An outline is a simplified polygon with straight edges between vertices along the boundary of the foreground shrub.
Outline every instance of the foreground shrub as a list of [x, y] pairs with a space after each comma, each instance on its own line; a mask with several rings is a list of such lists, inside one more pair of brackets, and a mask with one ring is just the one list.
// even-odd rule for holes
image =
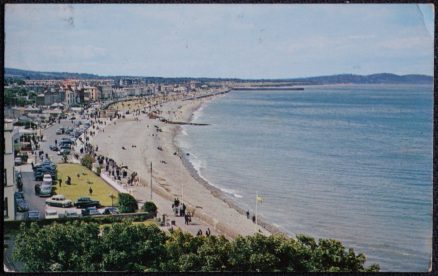
[[138, 205], [136, 199], [131, 195], [127, 193], [119, 193], [118, 195], [119, 209], [121, 213], [132, 213], [138, 210]]
[[86, 154], [82, 157], [81, 162], [82, 166], [87, 167], [90, 171], [92, 168], [92, 164], [94, 163], [94, 159], [90, 154]]
[[156, 213], [157, 211], [157, 206], [152, 202], [145, 202], [142, 208], [143, 211], [145, 212], [152, 213]]
[[23, 223], [16, 238], [15, 259], [23, 262], [27, 271], [33, 272], [54, 271], [172, 271], [178, 272], [193, 271], [203, 272], [218, 271], [251, 272], [378, 272], [380, 268], [376, 263], [368, 267], [364, 266], [366, 258], [364, 254], [355, 254], [353, 249], [346, 249], [341, 242], [330, 239], [321, 239], [317, 241], [311, 237], [300, 235], [295, 238], [290, 238], [279, 234], [264, 236], [258, 233], [252, 236], [239, 237], [231, 241], [221, 236], [193, 236], [178, 229], [169, 234], [162, 231], [155, 225], [134, 224], [130, 221], [100, 227], [96, 223], [75, 221], [62, 224], [53, 224], [39, 227], [36, 223], [27, 224]]

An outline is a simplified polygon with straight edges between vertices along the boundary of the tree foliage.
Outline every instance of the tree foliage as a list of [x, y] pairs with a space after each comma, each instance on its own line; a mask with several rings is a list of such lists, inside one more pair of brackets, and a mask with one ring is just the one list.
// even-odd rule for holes
[[132, 213], [138, 210], [138, 205], [136, 199], [131, 195], [127, 193], [119, 193], [118, 195], [119, 209], [121, 213]]
[[145, 202], [142, 208], [143, 211], [145, 212], [152, 213], [156, 213], [157, 211], [157, 207], [153, 202], [149, 201], [147, 202]]
[[364, 266], [366, 258], [363, 254], [356, 255], [353, 249], [346, 249], [339, 241], [328, 239], [321, 239], [317, 241], [311, 237], [299, 235], [295, 238], [290, 238], [280, 234], [266, 236], [259, 234], [228, 240], [222, 236], [193, 236], [178, 229], [169, 234], [162, 231], [155, 225], [133, 224], [129, 221], [115, 223], [100, 230], [97, 223], [76, 222], [61, 224], [56, 223], [45, 226], [39, 226], [35, 223], [28, 225], [23, 224], [17, 237], [14, 257], [24, 263], [27, 271], [35, 272], [50, 271], [128, 271], [145, 272], [161, 271], [184, 272], [194, 271], [201, 272], [224, 271], [247, 272], [354, 272], [380, 271], [377, 263], [368, 267]]
[[82, 166], [84, 166], [88, 168], [90, 170], [92, 169], [92, 165], [94, 162], [94, 158], [90, 154], [86, 154], [82, 157], [81, 162]]
[[14, 87], [12, 88], [4, 88], [4, 92], [3, 96], [4, 98], [4, 105], [7, 106], [17, 105], [18, 106], [23, 106], [34, 103], [34, 98], [30, 99], [32, 100], [27, 100], [27, 96], [32, 96], [31, 95], [27, 94], [31, 92], [25, 88], [21, 87]]

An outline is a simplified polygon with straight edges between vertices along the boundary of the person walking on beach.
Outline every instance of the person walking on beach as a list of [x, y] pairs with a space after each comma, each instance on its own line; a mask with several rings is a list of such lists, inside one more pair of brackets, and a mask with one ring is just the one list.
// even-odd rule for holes
[[93, 191], [91, 187], [90, 186], [89, 191], [90, 196], [91, 196]]

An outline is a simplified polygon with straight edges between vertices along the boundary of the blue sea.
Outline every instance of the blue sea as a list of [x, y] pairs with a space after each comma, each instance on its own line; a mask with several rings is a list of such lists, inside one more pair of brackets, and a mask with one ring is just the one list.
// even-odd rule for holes
[[304, 233], [320, 238], [335, 238], [367, 256], [367, 265], [379, 263], [382, 271], [428, 271], [432, 247], [432, 145], [433, 85], [348, 85], [342, 86], [319, 86], [307, 87], [302, 91], [233, 91], [207, 103], [194, 114], [193, 121], [199, 123], [208, 123], [210, 126], [184, 126], [176, 141], [183, 150], [190, 153], [192, 163], [202, 177], [223, 191], [241, 207], [254, 213], [256, 192], [265, 199], [259, 206], [259, 215], [267, 222], [290, 234]]

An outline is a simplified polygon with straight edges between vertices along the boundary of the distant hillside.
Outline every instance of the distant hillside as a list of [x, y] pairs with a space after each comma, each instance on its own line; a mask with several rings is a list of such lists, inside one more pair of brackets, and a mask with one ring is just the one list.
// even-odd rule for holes
[[433, 81], [433, 77], [425, 75], [399, 75], [387, 73], [381, 73], [379, 74], [365, 75], [341, 74], [339, 75], [323, 76], [295, 79], [291, 79], [291, 81], [298, 81], [307, 82], [313, 84], [339, 84], [343, 83], [364, 84], [427, 84], [431, 84]]
[[13, 78], [30, 79], [34, 80], [55, 79], [84, 79], [99, 78], [98, 75], [82, 73], [55, 72], [42, 72], [32, 71], [17, 69], [9, 68], [5, 68], [4, 74], [5, 78], [11, 77]]
[[224, 81], [232, 81], [243, 82], [247, 81], [254, 82], [271, 82], [295, 84], [299, 85], [314, 84], [339, 84], [343, 83], [362, 84], [432, 84], [433, 80], [433, 76], [410, 74], [412, 75], [400, 75], [385, 73], [366, 75], [341, 74], [337, 75], [311, 77], [303, 78], [273, 79], [248, 79], [226, 78], [191, 78], [187, 77], [175, 78], [136, 76], [101, 76], [93, 74], [79, 73], [55, 72], [40, 72], [9, 68], [5, 68], [5, 78], [12, 77], [12, 78], [29, 79], [41, 80], [44, 79], [88, 79], [111, 78], [117, 80], [121, 78], [140, 78], [149, 82], [184, 82], [192, 80], [203, 82]]

